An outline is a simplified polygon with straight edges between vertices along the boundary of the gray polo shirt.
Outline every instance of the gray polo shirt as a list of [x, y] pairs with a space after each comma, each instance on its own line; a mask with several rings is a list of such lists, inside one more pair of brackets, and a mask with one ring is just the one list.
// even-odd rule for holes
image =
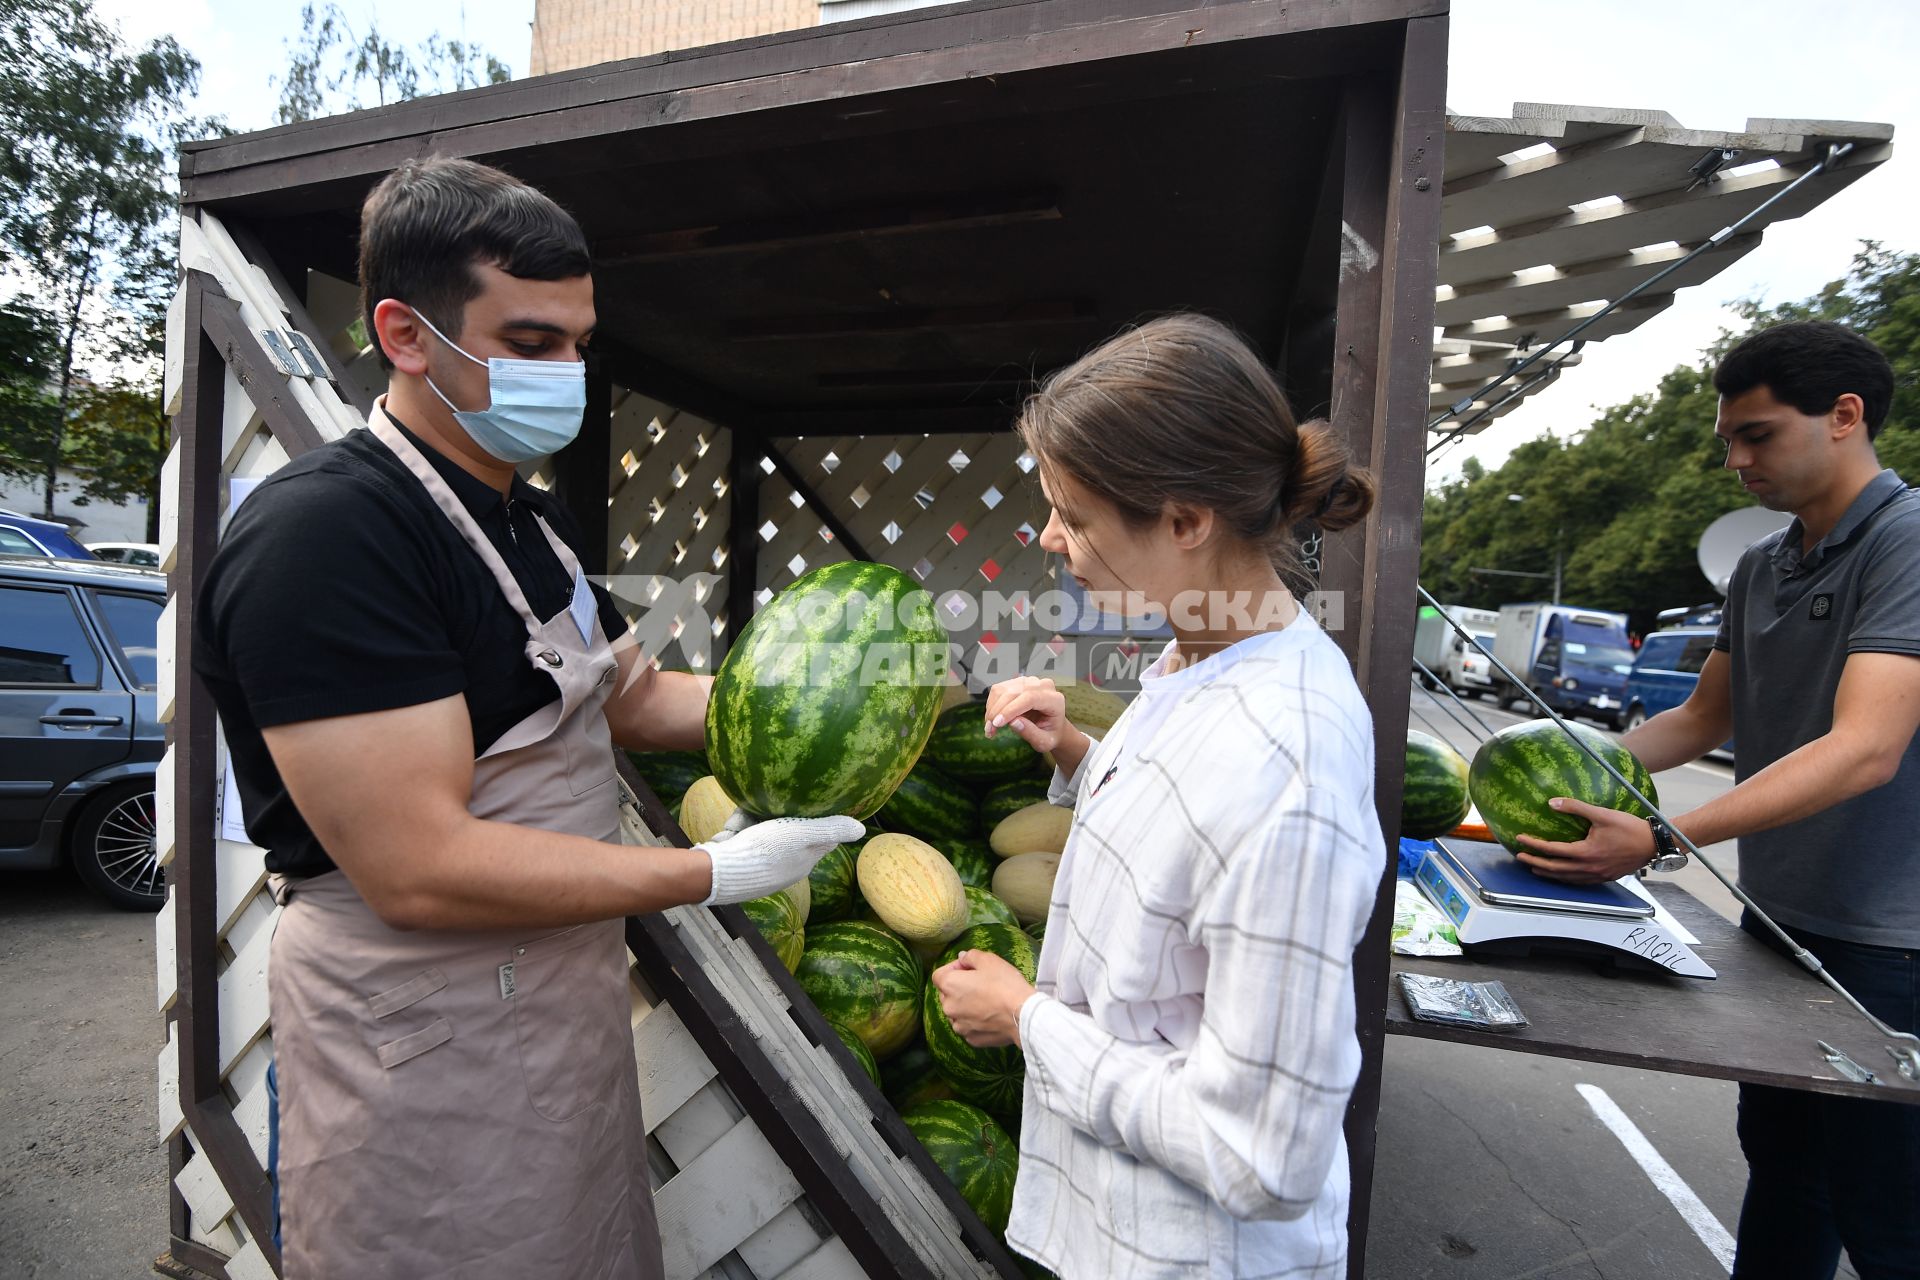
[[[1882, 470], [1852, 503], [1831, 533], [1803, 555], [1800, 520], [1748, 548], [1733, 573], [1716, 648], [1730, 652], [1737, 778], [1743, 780], [1830, 731], [1837, 688], [1848, 656], [1862, 651], [1920, 655], [1920, 490], [1908, 489], [1892, 470]], [[1739, 838], [1740, 884], [1769, 915], [1798, 929], [1869, 945], [1920, 948], [1920, 736], [1915, 736], [1893, 781], [1792, 824]]]

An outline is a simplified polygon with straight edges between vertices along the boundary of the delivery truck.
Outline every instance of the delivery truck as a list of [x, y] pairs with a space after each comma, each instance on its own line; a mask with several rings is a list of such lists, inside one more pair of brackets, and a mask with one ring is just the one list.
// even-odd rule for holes
[[[1587, 717], [1617, 730], [1623, 723], [1626, 681], [1635, 660], [1624, 614], [1566, 605], [1526, 603], [1505, 605], [1499, 611], [1494, 652], [1499, 661], [1530, 690], [1563, 716]], [[1496, 669], [1493, 675], [1496, 701], [1503, 706], [1515, 701], [1529, 707], [1521, 688]]]

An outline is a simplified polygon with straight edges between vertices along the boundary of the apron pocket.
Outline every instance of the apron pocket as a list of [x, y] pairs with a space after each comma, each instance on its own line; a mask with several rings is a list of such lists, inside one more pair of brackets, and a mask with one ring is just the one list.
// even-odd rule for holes
[[378, 1047], [377, 1056], [383, 1068], [392, 1069], [448, 1042], [453, 1034], [449, 1023], [442, 1017], [420, 1030]]
[[548, 1121], [563, 1122], [613, 1097], [623, 1071], [632, 1070], [630, 1015], [622, 921], [610, 921], [575, 928], [543, 940], [515, 947], [512, 964], [502, 970], [502, 991], [511, 991], [515, 1029], [529, 1100], [535, 1112]]

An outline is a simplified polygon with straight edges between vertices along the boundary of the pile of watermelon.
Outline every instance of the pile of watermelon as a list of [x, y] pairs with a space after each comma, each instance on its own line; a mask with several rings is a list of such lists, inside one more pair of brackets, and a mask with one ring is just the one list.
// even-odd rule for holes
[[[850, 813], [868, 825], [863, 842], [834, 849], [802, 883], [744, 905], [746, 913], [840, 1038], [985, 1224], [1004, 1231], [1016, 1168], [1024, 1063], [1019, 1049], [973, 1049], [949, 1025], [928, 975], [964, 950], [992, 951], [1033, 980], [1054, 874], [1071, 815], [1046, 803], [1052, 764], [1009, 730], [986, 736], [984, 704], [960, 686], [924, 682], [925, 665], [873, 660], [906, 647], [935, 646], [944, 672], [947, 639], [917, 582], [888, 566], [846, 561], [806, 574], [757, 612], [716, 673], [707, 719], [708, 752], [638, 754], [635, 766], [669, 805], [698, 788], [764, 817]], [[1071, 686], [1068, 718], [1096, 735], [1111, 727], [1127, 704], [1105, 690]], [[867, 607], [832, 609], [833, 602], [857, 600]], [[700, 821], [712, 822], [711, 806], [702, 801]]]

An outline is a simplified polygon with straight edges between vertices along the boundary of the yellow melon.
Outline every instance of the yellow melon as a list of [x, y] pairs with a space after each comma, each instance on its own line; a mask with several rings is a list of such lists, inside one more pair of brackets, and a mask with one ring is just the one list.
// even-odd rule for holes
[[961, 880], [952, 864], [934, 847], [907, 834], [887, 833], [873, 837], [861, 849], [855, 867], [861, 894], [884, 925], [912, 943], [942, 943], [957, 935], [965, 926], [970, 912]]

